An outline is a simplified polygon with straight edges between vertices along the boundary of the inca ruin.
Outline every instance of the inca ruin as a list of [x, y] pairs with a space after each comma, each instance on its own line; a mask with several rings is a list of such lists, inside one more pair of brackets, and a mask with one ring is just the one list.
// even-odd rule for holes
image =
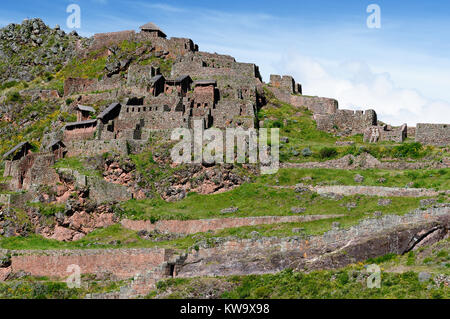
[[[385, 256], [402, 263], [415, 256], [416, 265], [429, 257], [431, 267], [428, 292], [424, 287], [421, 298], [433, 293], [448, 297], [448, 231], [450, 211], [450, 124], [389, 125], [372, 105], [361, 105], [359, 110], [341, 108], [337, 98], [307, 95], [309, 88], [290, 75], [271, 75], [265, 83], [259, 65], [237, 61], [233, 56], [204, 52], [192, 39], [173, 37], [153, 21], [131, 30], [96, 34], [89, 38], [47, 26], [41, 19], [29, 19], [19, 24], [13, 23], [0, 30], [0, 48], [11, 64], [16, 55], [20, 69], [3, 67], [0, 101], [1, 164], [0, 195], [0, 296], [5, 297], [2, 288], [26, 278], [46, 277], [49, 282], [65, 282], [69, 265], [78, 265], [82, 274], [102, 286], [114, 282], [117, 287], [110, 289], [79, 288], [74, 297], [89, 299], [164, 298], [172, 296], [157, 283], [181, 277], [189, 284], [211, 279], [218, 287], [210, 297], [234, 296], [236, 285], [229, 280], [230, 276], [284, 276], [291, 271], [308, 276], [314, 271], [339, 271], [351, 268], [355, 275], [348, 282], [363, 282], [367, 276], [364, 267]], [[202, 129], [279, 129], [280, 170], [274, 175], [261, 175], [258, 163], [214, 163], [176, 164], [170, 159], [171, 131], [180, 128], [194, 131], [194, 122], [201, 123]], [[281, 297], [262, 293], [262, 288], [247, 296], [253, 298]], [[393, 265], [385, 263], [387, 276], [396, 276]], [[413, 273], [422, 273], [410, 263], [406, 268]], [[177, 295], [177, 286], [171, 292], [182, 299], [193, 295]], [[44, 59], [43, 65], [27, 59]], [[200, 291], [199, 298], [210, 298]]]

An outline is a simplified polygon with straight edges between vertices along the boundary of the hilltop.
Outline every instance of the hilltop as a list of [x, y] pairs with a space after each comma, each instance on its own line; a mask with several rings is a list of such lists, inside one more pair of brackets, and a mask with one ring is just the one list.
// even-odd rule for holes
[[[362, 292], [371, 297], [392, 296], [385, 292], [369, 294], [364, 286], [363, 265], [378, 260], [401, 269], [407, 255], [423, 257], [417, 267], [406, 267], [412, 274], [408, 276], [389, 274], [400, 290], [395, 296], [419, 297], [417, 287], [433, 283], [433, 288], [420, 297], [448, 297], [448, 224], [450, 197], [450, 125], [418, 123], [416, 127], [396, 127], [383, 123], [374, 109], [356, 111], [341, 109], [337, 99], [305, 95], [303, 86], [291, 76], [271, 75], [269, 83], [263, 82], [258, 65], [236, 61], [232, 56], [203, 52], [192, 39], [168, 37], [161, 28], [152, 23], [141, 26], [138, 32], [132, 30], [98, 34], [88, 38], [47, 26], [41, 19], [32, 19], [0, 29], [0, 153], [3, 157], [0, 169], [0, 234], [0, 281], [0, 296], [7, 298], [9, 285], [18, 283], [33, 293], [64, 278], [67, 264], [78, 263], [87, 281], [100, 284], [97, 288], [66, 291], [63, 285], [56, 290], [62, 295], [100, 298], [149, 296], [163, 297], [173, 294], [186, 297], [326, 297], [331, 289], [351, 289], [353, 295]], [[196, 121], [203, 128], [280, 129], [280, 170], [274, 175], [260, 175], [259, 164], [201, 163], [175, 165], [171, 159], [171, 130], [177, 128], [193, 129]], [[267, 283], [273, 280], [276, 286], [288, 277], [297, 281], [333, 278], [334, 284], [315, 294], [280, 294]], [[201, 287], [193, 287], [190, 278], [201, 276]], [[421, 272], [431, 273], [428, 281], [418, 280]], [[216, 284], [221, 288], [209, 295], [204, 291]], [[430, 258], [434, 267], [426, 268], [425, 258]], [[33, 263], [34, 257], [43, 258], [44, 263]], [[344, 278], [347, 272], [355, 273], [354, 278]], [[443, 252], [429, 251], [433, 245]], [[43, 267], [46, 262], [56, 268]], [[213, 280], [208, 276], [222, 276]]]

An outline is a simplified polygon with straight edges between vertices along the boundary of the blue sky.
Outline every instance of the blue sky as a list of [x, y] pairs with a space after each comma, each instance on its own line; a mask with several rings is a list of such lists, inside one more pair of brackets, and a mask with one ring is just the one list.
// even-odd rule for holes
[[[68, 5], [74, 3], [81, 6], [81, 27], [78, 31], [81, 35], [90, 36], [94, 33], [135, 29], [149, 21], [155, 22], [170, 36], [192, 38], [201, 50], [233, 55], [238, 61], [257, 63], [265, 80], [272, 73], [293, 75], [303, 86], [304, 94], [332, 97], [339, 99], [341, 108], [363, 109], [372, 108], [376, 110], [381, 120], [397, 125], [406, 122], [410, 125], [420, 122], [450, 123], [450, 1], [361, 0], [259, 1], [197, 1], [91, 0], [18, 0], [3, 3], [0, 12], [0, 25], [19, 23], [25, 18], [39, 17], [52, 27], [57, 24], [67, 31], [66, 20], [69, 14], [65, 12]], [[381, 29], [369, 29], [366, 24], [368, 4], [379, 4], [381, 11]]]

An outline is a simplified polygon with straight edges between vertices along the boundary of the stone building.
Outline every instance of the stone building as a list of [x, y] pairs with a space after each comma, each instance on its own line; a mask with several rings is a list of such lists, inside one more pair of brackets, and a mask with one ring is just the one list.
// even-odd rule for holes
[[152, 37], [159, 38], [157, 37], [166, 38], [167, 36], [158, 26], [151, 22], [141, 26], [140, 29], [143, 33], [148, 34]]
[[81, 105], [77, 105], [76, 109], [75, 107], [77, 114], [77, 121], [79, 122], [87, 120], [91, 119], [89, 118], [92, 116], [90, 115], [95, 113], [95, 109], [93, 107]]
[[153, 77], [152, 77], [149, 84], [149, 89], [148, 87], [149, 93], [153, 96], [157, 96], [162, 93], [164, 93], [165, 87], [165, 79], [163, 75], [157, 75]]
[[69, 123], [65, 125], [63, 129], [64, 133], [64, 140], [65, 142], [73, 140], [77, 140], [90, 139], [94, 138], [97, 126], [97, 119], [92, 119], [94, 120], [89, 120], [77, 122]]
[[164, 93], [166, 94], [170, 94], [176, 91], [179, 96], [185, 96], [188, 91], [190, 91], [192, 82], [193, 82], [189, 75], [182, 75], [174, 79], [166, 79], [164, 85]]
[[49, 151], [53, 153], [56, 161], [57, 160], [63, 158], [64, 158], [67, 152], [66, 149], [66, 145], [60, 140], [53, 140], [48, 146]]
[[193, 97], [195, 101], [194, 106], [193, 104], [194, 113], [197, 113], [201, 109], [214, 108], [218, 98], [217, 81], [213, 80], [200, 80], [194, 82], [194, 86]]
[[4, 177], [9, 177], [8, 184], [8, 188], [14, 191], [30, 189], [34, 184], [49, 184], [55, 181], [56, 178], [54, 169], [52, 167], [55, 161], [55, 155], [52, 153], [31, 153], [32, 146], [27, 142], [23, 142], [16, 146], [4, 155], [5, 164]]

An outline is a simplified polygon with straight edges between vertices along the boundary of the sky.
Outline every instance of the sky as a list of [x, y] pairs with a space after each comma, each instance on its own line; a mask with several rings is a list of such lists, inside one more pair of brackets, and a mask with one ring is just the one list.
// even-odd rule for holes
[[[450, 123], [450, 1], [434, 0], [352, 0], [338, 1], [334, 0], [254, 1], [157, 0], [151, 1], [135, 0], [17, 0], [4, 2], [0, 11], [0, 27], [13, 23], [21, 23], [23, 19], [39, 17], [52, 27], [57, 24], [67, 31], [71, 31], [66, 22], [70, 14], [65, 11], [70, 4], [78, 4], [81, 10], [81, 25], [77, 32], [83, 36], [91, 36], [96, 33], [126, 30], [138, 30], [139, 26], [151, 21], [157, 24], [170, 37], [185, 37], [193, 39], [202, 51], [233, 55], [238, 62], [250, 62], [258, 65], [264, 81], [268, 82], [270, 74], [292, 75], [302, 85], [304, 94], [336, 98], [341, 109], [375, 109], [380, 120], [394, 125], [424, 123]], [[368, 28], [367, 20], [374, 12], [366, 12], [370, 4], [377, 4], [380, 10], [380, 28]]]

